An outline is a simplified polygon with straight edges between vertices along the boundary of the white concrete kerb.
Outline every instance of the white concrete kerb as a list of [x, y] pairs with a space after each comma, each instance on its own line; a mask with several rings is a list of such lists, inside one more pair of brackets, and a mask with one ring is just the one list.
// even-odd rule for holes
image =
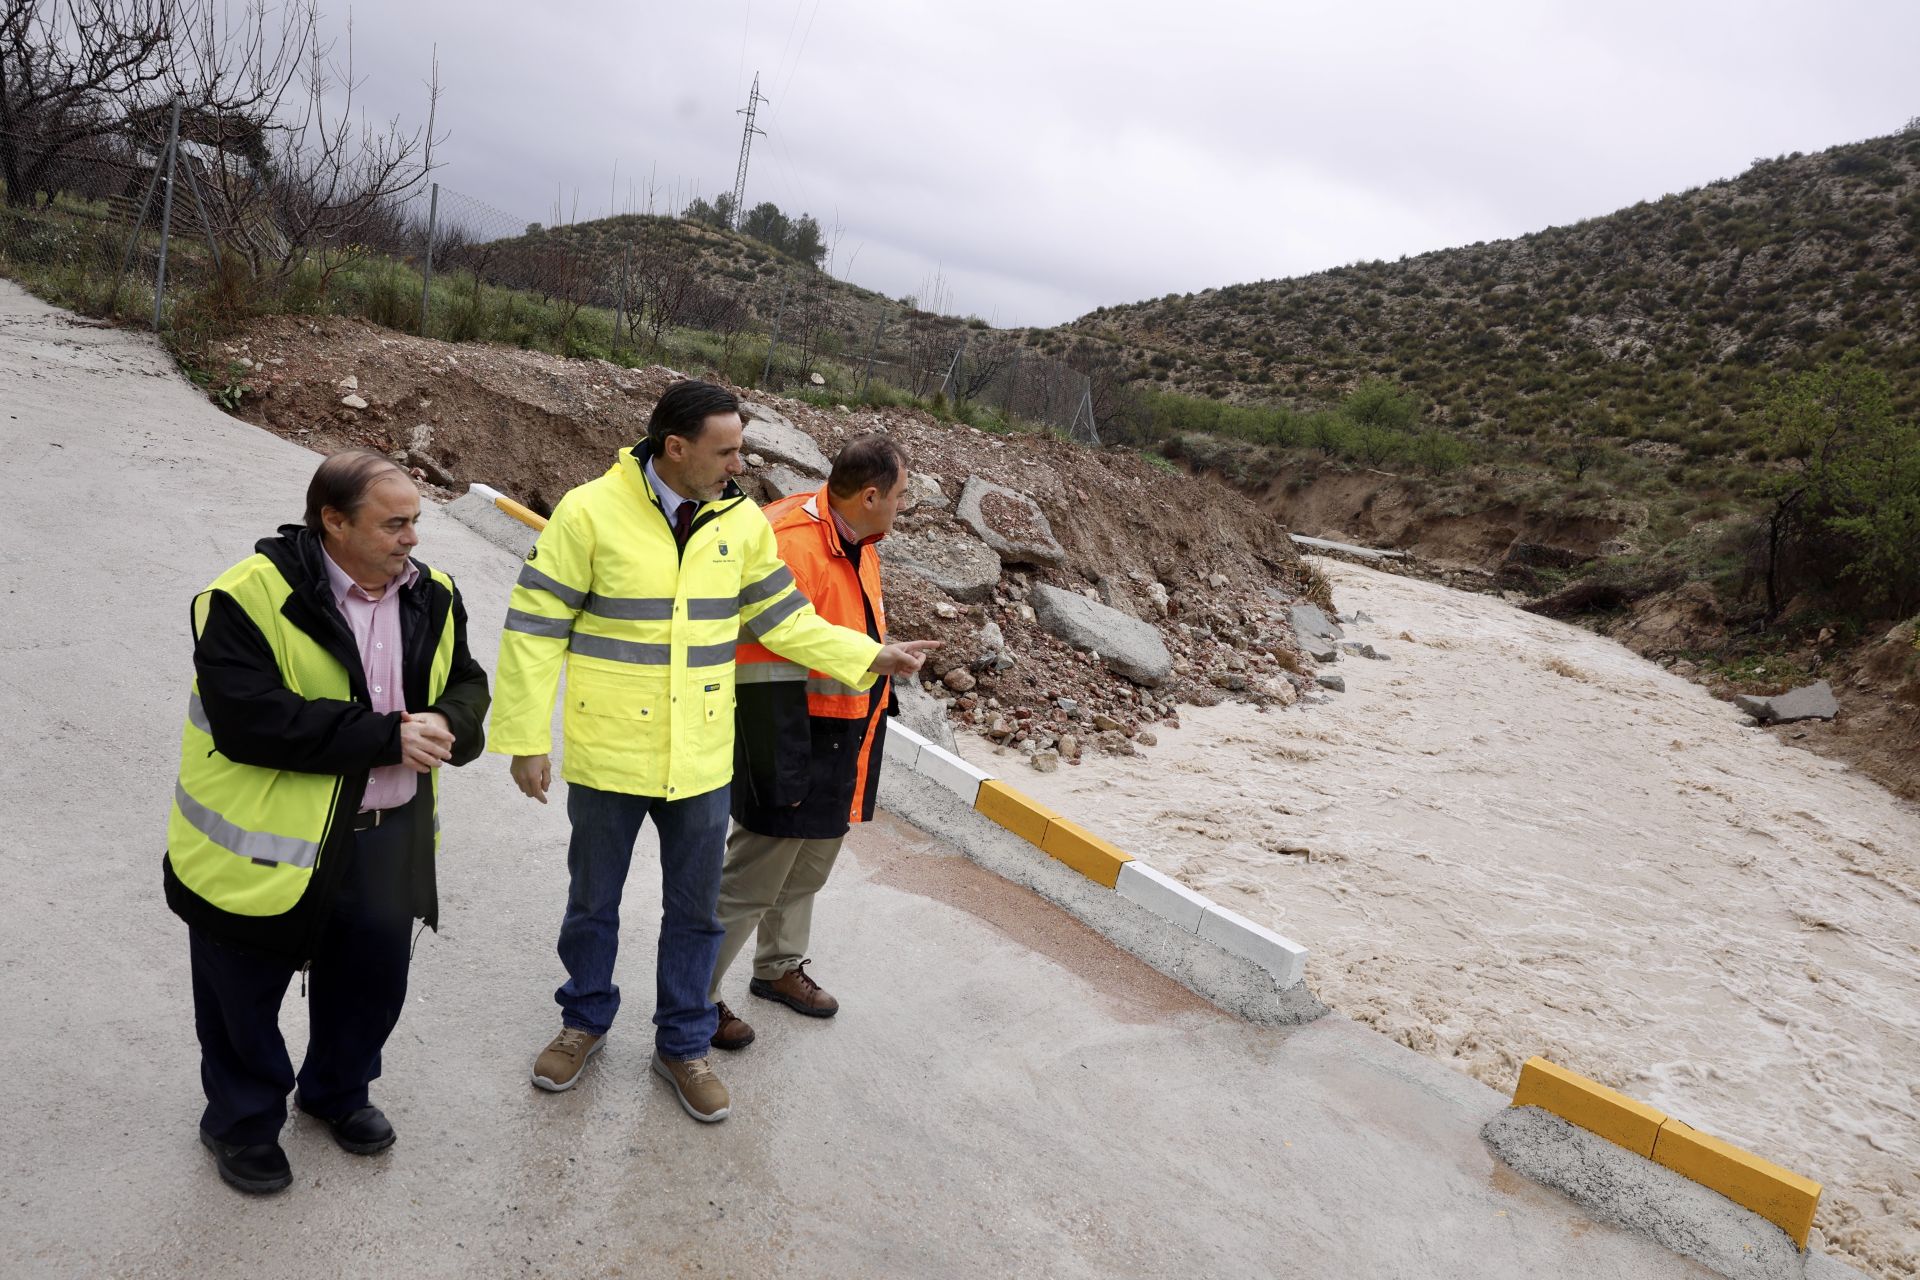
[[[1136, 859], [1122, 865], [1113, 892], [1183, 930], [1265, 970], [1281, 989], [1303, 983], [1308, 948], [1217, 904], [1205, 896]], [[980, 784], [995, 777], [934, 744], [897, 720], [889, 725], [885, 749], [890, 763], [920, 776], [954, 794], [968, 809], [976, 805]]]
[[1115, 889], [1121, 896], [1140, 905], [1191, 933], [1199, 934], [1202, 918], [1214, 904], [1205, 896], [1135, 859], [1121, 867]]
[[1280, 986], [1291, 986], [1303, 980], [1308, 952], [1306, 948], [1230, 910], [1209, 902], [1197, 930], [1200, 937], [1214, 942], [1230, 952], [1253, 962], [1273, 975]]
[[887, 728], [889, 739], [898, 732], [918, 744], [919, 749], [913, 761], [905, 766], [952, 792], [970, 807], [976, 805], [980, 784], [993, 777], [897, 722]]

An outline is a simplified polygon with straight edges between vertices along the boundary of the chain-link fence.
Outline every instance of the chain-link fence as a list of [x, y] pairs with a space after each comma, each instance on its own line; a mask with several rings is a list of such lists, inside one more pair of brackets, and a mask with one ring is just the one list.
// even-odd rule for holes
[[715, 371], [737, 384], [875, 402], [907, 397], [1042, 423], [1094, 441], [1094, 399], [1088, 375], [978, 322], [934, 315], [853, 286], [746, 237], [690, 219], [633, 213], [551, 227], [519, 218], [438, 183], [348, 172], [291, 182], [264, 161], [257, 137], [224, 121], [175, 113], [141, 131], [126, 127], [50, 150], [27, 134], [0, 135], [0, 266], [75, 309], [149, 319], [159, 329], [180, 321], [179, 306], [216, 294], [240, 310], [353, 313], [396, 329], [451, 341], [494, 341], [628, 363], [662, 363]]
[[0, 135], [0, 264], [44, 293], [80, 310], [148, 316], [157, 326], [165, 321], [156, 301], [165, 296], [164, 279], [178, 288], [199, 289], [210, 283], [220, 253], [204, 197], [204, 175], [217, 158], [177, 138], [177, 124], [170, 124], [165, 134], [154, 138], [130, 129], [54, 144], [26, 131]]

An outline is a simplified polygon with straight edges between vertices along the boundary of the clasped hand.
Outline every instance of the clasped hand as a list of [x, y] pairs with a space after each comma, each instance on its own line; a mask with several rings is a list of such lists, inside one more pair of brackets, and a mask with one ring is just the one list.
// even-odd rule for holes
[[401, 762], [415, 772], [423, 774], [437, 768], [451, 758], [455, 738], [443, 714], [430, 711], [415, 713], [402, 711], [400, 724]]

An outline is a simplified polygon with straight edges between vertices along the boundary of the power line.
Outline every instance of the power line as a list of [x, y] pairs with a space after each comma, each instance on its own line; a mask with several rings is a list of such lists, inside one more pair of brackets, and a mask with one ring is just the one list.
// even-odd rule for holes
[[736, 92], [740, 81], [744, 79], [744, 61], [750, 25], [752, 4], [751, 0], [747, 0], [744, 13], [738, 66], [736, 77]]
[[[819, 12], [820, 0], [815, 0], [815, 5], [802, 38], [799, 48], [795, 53], [792, 65], [789, 69], [786, 80], [782, 83], [782, 101], [787, 100], [788, 96], [787, 92], [798, 69], [811, 33], [812, 28]], [[798, 15], [796, 8], [796, 20]]]

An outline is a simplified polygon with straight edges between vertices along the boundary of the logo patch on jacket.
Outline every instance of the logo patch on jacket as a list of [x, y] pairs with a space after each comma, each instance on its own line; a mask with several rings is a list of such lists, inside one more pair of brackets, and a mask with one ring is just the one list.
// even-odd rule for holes
[[525, 558], [529, 563], [537, 557], [537, 546], [530, 548]]
[[728, 553], [728, 547], [726, 542], [723, 540], [718, 543], [718, 551], [721, 557], [725, 557]]

